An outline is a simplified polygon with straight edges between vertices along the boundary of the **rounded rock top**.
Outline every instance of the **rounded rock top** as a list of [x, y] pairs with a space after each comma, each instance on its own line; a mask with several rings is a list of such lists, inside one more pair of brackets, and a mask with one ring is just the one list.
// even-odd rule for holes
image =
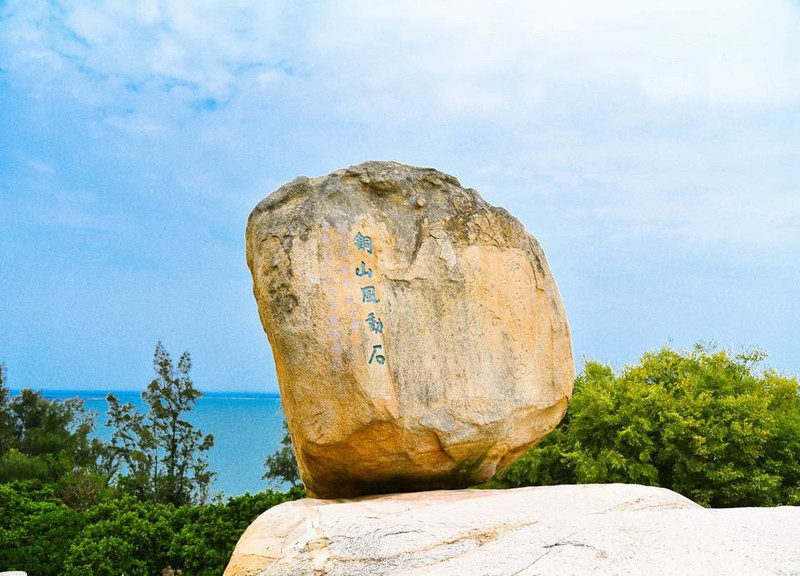
[[487, 204], [474, 189], [464, 189], [456, 178], [438, 171], [390, 162], [368, 162], [316, 178], [298, 177], [261, 201], [250, 215], [246, 234], [247, 256], [260, 317], [272, 348], [282, 399], [303, 482], [310, 496], [334, 498], [380, 493], [466, 487], [486, 481], [546, 435], [563, 417], [572, 388], [574, 369], [569, 328], [562, 302], [541, 246], [508, 211]]

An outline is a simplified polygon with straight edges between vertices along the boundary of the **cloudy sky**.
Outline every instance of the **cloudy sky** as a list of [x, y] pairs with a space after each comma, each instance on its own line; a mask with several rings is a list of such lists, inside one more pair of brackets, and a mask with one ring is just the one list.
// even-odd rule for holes
[[12, 387], [142, 389], [151, 378], [152, 349], [159, 338], [175, 356], [186, 348], [193, 354], [195, 383], [205, 390], [276, 390], [273, 363], [258, 319], [244, 256], [243, 226], [257, 200], [298, 174], [316, 176], [372, 158], [437, 167], [518, 216], [545, 247], [570, 319], [577, 364], [585, 356], [621, 366], [668, 342], [680, 347], [709, 340], [731, 348], [760, 347], [769, 353], [768, 364], [795, 375], [800, 365], [800, 3], [787, 1], [561, 1], [344, 1], [0, 0], [0, 353]]

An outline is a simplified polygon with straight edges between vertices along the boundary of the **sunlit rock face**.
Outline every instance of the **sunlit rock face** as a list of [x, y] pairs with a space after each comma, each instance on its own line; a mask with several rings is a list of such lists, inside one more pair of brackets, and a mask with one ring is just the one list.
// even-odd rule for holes
[[531, 487], [506, 490], [460, 490], [377, 496], [343, 501], [307, 499], [281, 504], [263, 513], [241, 536], [223, 576], [281, 576], [289, 574], [324, 574], [328, 576], [483, 576], [528, 575], [569, 576], [589, 574], [597, 576], [641, 575], [722, 576], [783, 575], [800, 573], [800, 552], [796, 540], [800, 529], [800, 508], [794, 507], [720, 509], [704, 509], [682, 496], [662, 488], [619, 484]]
[[475, 190], [462, 188], [456, 179], [441, 172], [389, 162], [369, 162], [318, 178], [298, 177], [260, 202], [250, 216], [246, 234], [248, 261], [261, 320], [272, 346], [282, 398], [303, 481], [310, 495], [325, 498], [348, 497], [365, 494], [463, 487], [483, 482], [518, 457], [554, 427], [565, 413], [574, 375], [569, 328], [558, 290], [539, 243], [507, 211], [487, 204]]

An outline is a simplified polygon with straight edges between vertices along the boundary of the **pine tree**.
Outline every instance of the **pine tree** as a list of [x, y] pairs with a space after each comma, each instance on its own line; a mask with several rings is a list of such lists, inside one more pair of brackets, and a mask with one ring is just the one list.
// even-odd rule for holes
[[266, 471], [262, 478], [267, 480], [272, 484], [288, 483], [292, 486], [301, 486], [301, 481], [297, 463], [287, 423], [285, 417], [282, 422], [283, 432], [283, 436], [281, 440], [281, 447], [272, 453], [267, 455], [264, 464]]
[[141, 396], [148, 410], [144, 414], [130, 403], [121, 404], [113, 394], [108, 394], [109, 418], [107, 424], [114, 429], [111, 440], [113, 452], [116, 458], [117, 483], [120, 487], [141, 497], [160, 502], [181, 505], [205, 500], [214, 475], [208, 468], [207, 453], [214, 444], [213, 436], [195, 428], [185, 417], [202, 395], [194, 386], [190, 377], [191, 361], [189, 353], [185, 352], [180, 356], [176, 369], [169, 354], [159, 340], [155, 349], [153, 363], [156, 376]]

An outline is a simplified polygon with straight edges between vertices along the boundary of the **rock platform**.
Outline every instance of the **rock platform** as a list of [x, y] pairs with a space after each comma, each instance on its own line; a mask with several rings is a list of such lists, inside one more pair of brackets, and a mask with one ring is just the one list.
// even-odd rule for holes
[[733, 575], [800, 574], [800, 507], [706, 509], [667, 489], [634, 485], [613, 484], [522, 488], [507, 490], [467, 490], [435, 491], [340, 500], [306, 499], [283, 504], [263, 513], [241, 537], [224, 576], [321, 575], [467, 576], [602, 575]]

